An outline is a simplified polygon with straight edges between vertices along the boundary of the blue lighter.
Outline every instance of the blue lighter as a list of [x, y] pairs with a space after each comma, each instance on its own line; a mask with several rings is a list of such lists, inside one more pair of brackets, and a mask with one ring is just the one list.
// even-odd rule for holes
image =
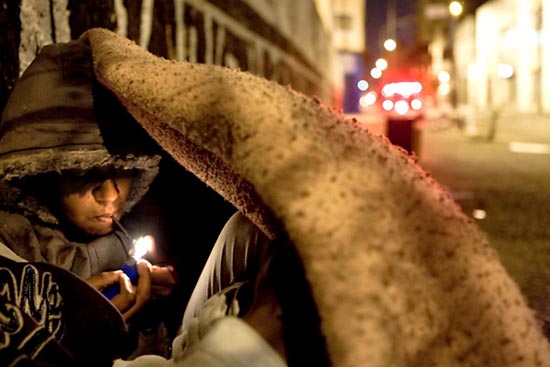
[[[136, 285], [138, 277], [137, 267], [137, 263], [134, 258], [130, 258], [121, 268], [121, 269], [129, 278], [132, 283]], [[120, 285], [117, 283], [110, 285], [102, 291], [103, 295], [109, 299], [113, 298], [120, 293]]]
[[[122, 265], [121, 269], [129, 278], [132, 284], [136, 284], [138, 279], [137, 262], [150, 251], [152, 250], [153, 244], [153, 238], [148, 235], [139, 238], [133, 241], [133, 247], [130, 251], [131, 257]], [[120, 286], [117, 282], [107, 287], [102, 291], [103, 295], [109, 299], [111, 299], [120, 293]]]

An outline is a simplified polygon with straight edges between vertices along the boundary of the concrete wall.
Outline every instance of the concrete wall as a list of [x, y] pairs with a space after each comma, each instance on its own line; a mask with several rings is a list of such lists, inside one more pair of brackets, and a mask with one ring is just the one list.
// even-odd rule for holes
[[171, 59], [222, 65], [239, 68], [292, 87], [308, 95], [315, 95], [327, 104], [331, 104], [338, 99], [333, 88], [334, 72], [334, 52], [330, 32], [323, 26], [314, 1], [304, 0], [297, 1], [285, 0], [116, 0], [107, 1], [79, 0], [21, 0], [19, 5], [9, 0], [0, 0], [0, 5], [5, 11], [0, 14], [0, 23], [7, 24], [5, 37], [0, 37], [1, 71], [3, 78], [0, 88], [0, 109], [4, 106], [5, 100], [18, 76], [28, 65], [42, 46], [49, 43], [66, 41], [76, 38], [87, 29], [98, 26], [110, 29], [135, 41], [155, 54]]

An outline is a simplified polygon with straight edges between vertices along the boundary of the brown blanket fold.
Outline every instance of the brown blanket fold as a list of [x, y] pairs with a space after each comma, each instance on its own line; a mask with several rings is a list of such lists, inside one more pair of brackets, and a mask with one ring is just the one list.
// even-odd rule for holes
[[550, 348], [517, 286], [502, 266], [496, 253], [474, 223], [465, 216], [445, 191], [405, 153], [353, 121], [348, 120], [316, 101], [277, 84], [244, 72], [216, 66], [169, 61], [154, 56], [126, 39], [106, 30], [94, 29], [85, 34], [91, 44], [97, 78], [114, 92], [155, 140], [180, 163], [232, 203], [269, 234], [284, 230], [294, 242], [302, 260], [322, 322], [332, 364], [338, 367], [376, 367], [419, 366], [463, 367], [550, 366]]

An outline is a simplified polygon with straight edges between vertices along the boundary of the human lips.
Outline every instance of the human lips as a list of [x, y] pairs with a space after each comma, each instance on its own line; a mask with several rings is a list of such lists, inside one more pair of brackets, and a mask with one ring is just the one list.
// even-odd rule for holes
[[102, 223], [108, 224], [112, 224], [113, 222], [113, 218], [114, 214], [112, 213], [110, 214], [103, 214], [95, 216], [94, 219]]

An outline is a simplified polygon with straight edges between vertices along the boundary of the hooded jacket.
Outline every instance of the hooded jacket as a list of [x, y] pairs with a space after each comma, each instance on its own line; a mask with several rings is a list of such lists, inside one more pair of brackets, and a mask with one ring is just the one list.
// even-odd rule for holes
[[89, 46], [83, 40], [46, 46], [22, 75], [11, 94], [3, 112], [0, 133], [0, 239], [17, 254], [26, 260], [46, 262], [60, 266], [85, 278], [103, 271], [118, 269], [126, 261], [131, 240], [120, 230], [85, 244], [67, 236], [59, 228], [59, 219], [49, 207], [21, 185], [22, 181], [32, 179], [33, 185], [42, 185], [41, 175], [48, 173], [62, 173], [68, 169], [88, 170], [92, 168], [109, 166], [137, 170], [138, 176], [133, 182], [124, 211], [129, 211], [145, 193], [158, 171], [159, 156], [154, 155], [154, 146], [147, 142], [147, 136], [107, 90], [95, 80]]

